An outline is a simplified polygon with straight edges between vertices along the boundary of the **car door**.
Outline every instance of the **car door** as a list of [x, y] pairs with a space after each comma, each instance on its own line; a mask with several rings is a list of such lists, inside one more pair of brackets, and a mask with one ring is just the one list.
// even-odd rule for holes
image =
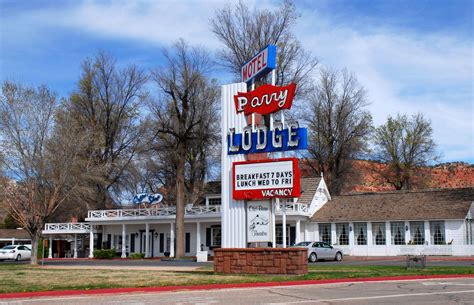
[[325, 259], [326, 255], [325, 250], [323, 246], [323, 243], [319, 242], [315, 242], [317, 243], [314, 243], [315, 247], [315, 251], [317, 255], [318, 259]]
[[27, 247], [23, 246], [19, 246], [19, 248], [18, 249], [21, 255], [22, 259], [29, 259], [31, 256], [31, 252]]
[[322, 243], [322, 246], [324, 250], [324, 257], [325, 259], [329, 259], [334, 258], [335, 254], [333, 250], [332, 246], [326, 243]]

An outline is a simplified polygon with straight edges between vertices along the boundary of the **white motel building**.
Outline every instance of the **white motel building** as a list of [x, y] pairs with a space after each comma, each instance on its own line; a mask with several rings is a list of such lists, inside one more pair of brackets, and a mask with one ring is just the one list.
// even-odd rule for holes
[[[237, 111], [233, 97], [247, 93], [247, 83], [236, 83], [222, 86], [221, 129], [222, 146], [221, 183], [208, 183], [208, 193], [200, 200], [185, 207], [185, 253], [202, 261], [213, 255], [214, 248], [277, 247], [283, 247], [303, 241], [322, 241], [343, 249], [344, 255], [363, 256], [391, 256], [413, 254], [440, 255], [474, 255], [474, 228], [472, 220], [474, 213], [474, 188], [441, 190], [405, 191], [386, 193], [369, 193], [338, 196], [331, 196], [323, 178], [299, 178], [298, 163], [285, 158], [270, 160], [260, 164], [245, 159], [243, 149], [251, 149], [255, 119], [250, 129], [243, 111]], [[131, 253], [144, 253], [145, 257], [174, 257], [176, 208], [157, 204], [147, 208], [130, 208], [89, 211], [84, 223], [47, 223], [42, 234], [50, 240], [48, 257], [93, 257], [93, 249], [115, 249], [118, 255], [126, 259]], [[273, 196], [256, 196], [260, 187], [238, 189], [231, 176], [244, 168], [248, 173], [273, 172], [283, 169], [295, 178], [287, 189], [299, 189], [293, 199], [277, 199]], [[305, 135], [298, 127], [287, 122], [284, 130], [282, 115], [278, 124], [270, 117], [273, 138], [264, 143], [263, 148], [271, 144], [273, 148], [267, 152], [276, 154], [276, 147], [283, 155], [285, 150], [293, 148], [304, 149]], [[250, 245], [249, 240], [256, 241], [255, 235], [249, 234], [248, 212], [258, 198], [266, 200], [267, 212], [272, 205], [271, 219], [257, 224], [266, 228], [265, 239]], [[270, 63], [270, 56], [276, 62], [276, 47], [269, 47], [260, 53], [267, 57], [266, 63]], [[288, 133], [285, 143], [282, 137], [277, 141], [277, 130]], [[271, 87], [281, 93], [270, 96], [281, 96], [286, 87]], [[255, 133], [255, 148], [259, 149], [260, 135]], [[67, 248], [60, 244], [66, 235], [69, 241]], [[234, 137], [239, 133], [241, 143], [236, 146]], [[270, 101], [269, 93], [265, 93], [266, 101]], [[283, 189], [280, 182], [274, 189]], [[254, 107], [268, 107], [260, 103]]]
[[[303, 241], [323, 241], [343, 249], [345, 255], [358, 256], [391, 256], [413, 254], [465, 256], [474, 254], [474, 227], [472, 219], [474, 215], [474, 188], [367, 193], [335, 196], [330, 195], [323, 178], [301, 178], [301, 197], [284, 203], [280, 203], [275, 212], [275, 247], [283, 247], [282, 217], [285, 212], [287, 231], [287, 246]], [[92, 257], [93, 250], [99, 248], [116, 249], [118, 256], [126, 257], [131, 253], [144, 253], [146, 257], [174, 257], [175, 208], [156, 205], [148, 208], [128, 208], [108, 210], [90, 210], [84, 223], [47, 223], [43, 232], [44, 237], [51, 241], [69, 239], [69, 250], [62, 253], [50, 242], [48, 257]], [[213, 255], [213, 249], [222, 246], [221, 205], [220, 182], [208, 183], [209, 192], [198, 203], [186, 205], [185, 224], [185, 255], [203, 260]], [[241, 231], [245, 233], [245, 228], [234, 228]]]

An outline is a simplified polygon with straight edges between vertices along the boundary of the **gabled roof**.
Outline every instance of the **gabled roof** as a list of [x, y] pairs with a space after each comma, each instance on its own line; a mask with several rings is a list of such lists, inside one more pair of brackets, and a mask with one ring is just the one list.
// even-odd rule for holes
[[319, 177], [315, 178], [301, 178], [301, 195], [298, 200], [298, 203], [309, 204], [310, 204], [313, 198], [321, 180], [321, 179], [322, 178]]
[[464, 188], [460, 189], [450, 189], [415, 191], [402, 191], [386, 193], [370, 193], [335, 196], [313, 215], [310, 221], [317, 222], [358, 221], [375, 221], [408, 220], [461, 219], [466, 218], [472, 202], [474, 202], [474, 188]]

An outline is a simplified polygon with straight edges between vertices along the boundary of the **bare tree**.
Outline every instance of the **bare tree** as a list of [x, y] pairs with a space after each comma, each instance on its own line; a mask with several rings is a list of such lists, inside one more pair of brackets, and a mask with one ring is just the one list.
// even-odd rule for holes
[[[159, 89], [159, 96], [151, 105], [152, 119], [155, 125], [155, 151], [162, 151], [162, 156], [167, 157], [160, 162], [167, 162], [166, 170], [174, 174], [176, 189], [176, 257], [181, 257], [185, 255], [184, 209], [186, 201], [186, 182], [188, 182], [188, 188], [195, 188], [191, 184], [202, 180], [207, 154], [207, 148], [217, 141], [216, 132], [218, 90], [216, 82], [208, 78], [211, 66], [211, 62], [208, 52], [201, 48], [190, 47], [182, 40], [175, 44], [172, 53], [165, 51], [166, 65], [153, 72], [153, 77]], [[192, 182], [191, 176], [197, 179]]]
[[439, 158], [436, 154], [436, 145], [432, 137], [433, 131], [431, 127], [431, 122], [420, 113], [410, 117], [398, 114], [396, 118], [388, 117], [387, 122], [383, 125], [375, 129], [374, 137], [375, 151], [375, 158], [380, 161], [386, 163], [388, 166], [378, 173], [390, 184], [397, 190], [406, 189], [411, 189], [414, 179], [421, 178], [423, 173], [417, 170], [426, 165], [431, 161], [435, 161]]
[[77, 89], [65, 103], [65, 112], [73, 118], [65, 132], [87, 136], [89, 142], [82, 147], [81, 156], [86, 160], [92, 159], [94, 167], [81, 187], [80, 200], [86, 203], [86, 209], [99, 208], [104, 208], [118, 204], [114, 194], [119, 194], [123, 176], [137, 153], [141, 149], [143, 130], [141, 122], [140, 105], [147, 95], [144, 86], [147, 81], [147, 76], [144, 71], [131, 64], [120, 70], [110, 54], [100, 53], [92, 60], [88, 59], [82, 64], [82, 75], [78, 83]]
[[72, 177], [78, 177], [74, 172], [78, 158], [78, 148], [81, 144], [81, 139], [77, 137], [56, 137], [54, 120], [58, 105], [54, 94], [45, 87], [31, 88], [22, 86], [12, 82], [3, 82], [0, 104], [0, 125], [1, 147], [2, 152], [5, 157], [2, 163], [2, 172], [8, 179], [3, 181], [2, 188], [2, 198], [7, 204], [13, 217], [30, 235], [32, 242], [31, 264], [37, 264], [37, 253], [38, 243], [45, 221], [68, 197], [76, 188], [78, 181]]
[[309, 109], [307, 118], [309, 130], [309, 160], [308, 164], [312, 165], [314, 170], [325, 175], [331, 193], [340, 194], [352, 165], [351, 161], [361, 155], [367, 147], [367, 142], [371, 129], [372, 119], [370, 113], [363, 108], [368, 104], [364, 88], [359, 85], [355, 77], [346, 71], [322, 70], [319, 79], [309, 103]]
[[259, 51], [269, 44], [277, 45], [278, 49], [277, 62], [277, 72], [276, 85], [285, 85], [293, 81], [298, 84], [298, 93], [301, 97], [309, 91], [311, 82], [308, 77], [314, 70], [318, 62], [311, 54], [304, 50], [291, 31], [298, 17], [293, 1], [285, 1], [276, 11], [260, 10], [252, 10], [241, 0], [236, 6], [229, 6], [217, 11], [214, 18], [210, 22], [211, 28], [216, 36], [226, 47], [219, 52], [219, 57], [223, 66], [235, 75], [238, 80], [241, 76], [240, 68]]

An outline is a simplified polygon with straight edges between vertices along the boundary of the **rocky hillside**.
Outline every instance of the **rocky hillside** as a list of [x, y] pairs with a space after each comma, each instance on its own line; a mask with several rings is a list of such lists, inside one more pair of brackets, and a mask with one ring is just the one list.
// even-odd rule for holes
[[[474, 187], [474, 165], [461, 162], [454, 162], [450, 163], [445, 163], [423, 168], [418, 171], [414, 180], [413, 187], [417, 189], [436, 188], [453, 188]], [[359, 192], [369, 192], [388, 191], [395, 190], [393, 186], [386, 182], [380, 174], [386, 168], [385, 164], [373, 161], [361, 160], [353, 160], [353, 169], [348, 182], [345, 186], [343, 191], [344, 193]], [[303, 162], [301, 166], [303, 176], [311, 176], [315, 173]]]

